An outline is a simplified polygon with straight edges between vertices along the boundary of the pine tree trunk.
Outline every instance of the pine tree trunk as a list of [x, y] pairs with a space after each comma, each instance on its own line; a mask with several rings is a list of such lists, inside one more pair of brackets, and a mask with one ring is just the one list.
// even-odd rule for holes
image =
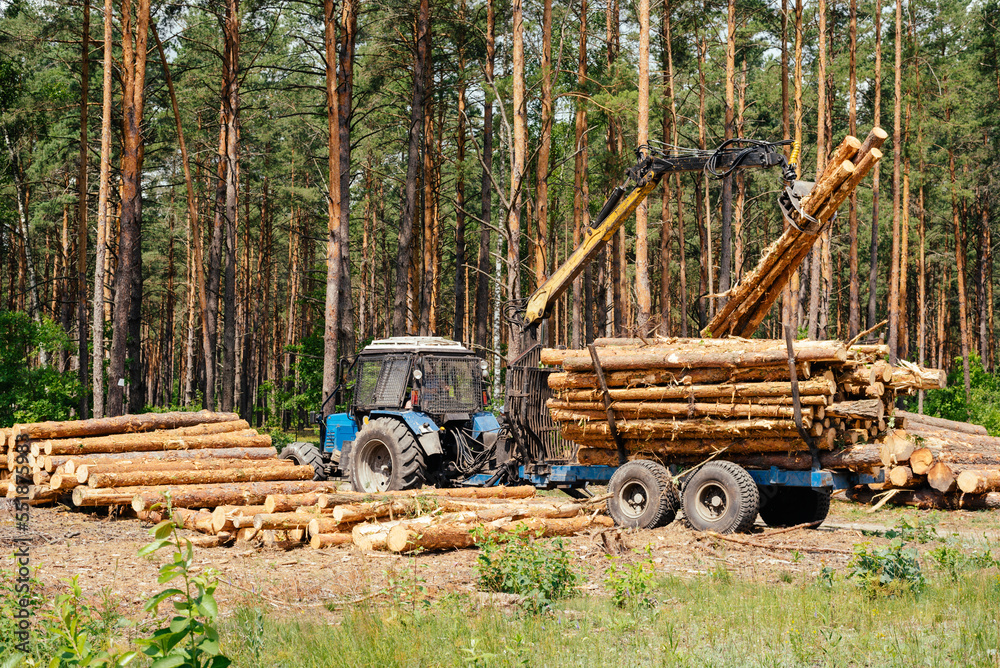
[[[969, 361], [969, 350], [967, 328], [967, 311], [965, 281], [965, 260], [957, 194], [954, 150], [950, 145], [948, 150], [951, 190], [952, 214], [953, 221], [956, 261], [958, 302], [959, 308], [959, 326], [961, 349], [963, 364], [963, 377], [966, 401], [969, 401], [971, 391]], [[950, 122], [951, 111], [949, 107], [945, 122]]]
[[[649, 335], [652, 306], [648, 253], [648, 199], [644, 199], [636, 209], [636, 234], [635, 251], [637, 311], [636, 316], [636, 330], [641, 336]], [[649, 140], [649, 67], [650, 15], [649, 0], [639, 0], [638, 6], [639, 18], [639, 68], [638, 89], [637, 142], [639, 146], [647, 145]]]
[[[456, 134], [457, 162], [455, 214], [456, 218], [455, 245], [455, 277], [454, 296], [455, 304], [453, 328], [453, 339], [460, 342], [465, 342], [467, 335], [465, 324], [467, 305], [467, 275], [465, 213], [465, 182], [464, 178], [465, 158], [465, 131], [466, 109], [465, 86], [465, 51], [464, 32], [459, 35], [458, 50], [459, 69], [458, 96], [458, 113]], [[465, 0], [460, 3], [459, 21], [465, 21]]]
[[327, 401], [337, 386], [339, 321], [340, 313], [339, 291], [342, 274], [340, 265], [342, 260], [340, 179], [341, 169], [339, 98], [337, 91], [338, 83], [336, 68], [337, 59], [336, 46], [336, 17], [334, 0], [324, 0], [324, 35], [326, 62], [326, 93], [328, 142], [327, 251], [326, 255], [327, 271], [325, 310], [323, 383], [323, 405], [331, 406]]
[[491, 268], [490, 264], [492, 181], [493, 126], [493, 98], [495, 91], [493, 78], [495, 47], [495, 12], [493, 0], [487, 0], [487, 11], [485, 43], [486, 50], [484, 67], [485, 79], [485, 89], [483, 115], [482, 166], [480, 193], [480, 223], [476, 289], [476, 331], [475, 340], [481, 356], [485, 359], [486, 351], [489, 346], [489, 301]]
[[395, 270], [396, 276], [392, 312], [392, 334], [399, 337], [407, 333], [408, 309], [408, 294], [410, 290], [409, 271], [412, 253], [413, 237], [413, 226], [417, 203], [416, 192], [420, 161], [420, 150], [425, 92], [425, 70], [429, 59], [430, 35], [429, 0], [420, 0], [416, 24], [413, 77], [413, 88], [408, 135], [407, 171], [404, 189], [404, 207], [399, 227], [396, 265]]
[[[860, 332], [860, 307], [858, 241], [857, 192], [851, 192], [849, 208], [849, 281], [848, 337], [853, 338]], [[849, 19], [850, 24], [849, 69], [848, 133], [854, 137], [857, 132], [857, 77], [856, 68], [857, 46], [857, 0], [850, 0]]]
[[[523, 11], [522, 0], [513, 0], [512, 11], [513, 36], [512, 41], [513, 110], [512, 151], [510, 182], [510, 197], [511, 207], [507, 221], [508, 240], [507, 263], [507, 299], [515, 301], [521, 298], [520, 265], [520, 246], [521, 236], [520, 221], [522, 205], [522, 190], [525, 178], [525, 165], [527, 149], [527, 119]], [[520, 328], [512, 324], [508, 331], [508, 361], [516, 359], [521, 352], [519, 344]]]
[[[818, 0], [817, 10], [818, 20], [818, 54], [817, 73], [818, 91], [816, 132], [817, 136], [816, 170], [817, 180], [824, 171], [826, 160], [826, 140], [825, 136], [826, 124], [826, 7], [825, 0]], [[818, 336], [820, 319], [820, 307], [822, 259], [821, 261], [822, 243], [814, 247], [810, 264], [808, 337], [815, 340]]]
[[902, 167], [902, 120], [901, 116], [902, 102], [901, 77], [902, 71], [901, 46], [903, 37], [902, 32], [902, 0], [897, 0], [895, 15], [895, 50], [893, 128], [893, 176], [892, 189], [893, 195], [892, 242], [890, 264], [889, 297], [887, 310], [889, 323], [888, 330], [889, 362], [895, 364], [898, 359], [899, 349], [899, 334], [900, 316], [899, 312], [900, 250], [901, 171]]
[[105, 266], [107, 250], [107, 236], [109, 212], [111, 141], [113, 42], [112, 0], [104, 0], [104, 56], [103, 63], [100, 179], [95, 252], [94, 288], [92, 297], [93, 323], [92, 327], [93, 347], [93, 366], [91, 375], [93, 400], [93, 417], [104, 417], [104, 397], [103, 369], [104, 357], [104, 316]]
[[[84, 0], [83, 7], [81, 50], [81, 83], [79, 169], [77, 181], [78, 191], [76, 282], [77, 286], [77, 319], [79, 374], [80, 388], [87, 388], [88, 355], [87, 324], [87, 291], [88, 195], [88, 116], [89, 96], [90, 0]], [[80, 417], [84, 419], [89, 418], [88, 397], [86, 390], [81, 390], [78, 407]], [[68, 263], [68, 256], [63, 260]]]
[[[581, 243], [583, 231], [589, 226], [589, 187], [587, 175], [588, 162], [587, 113], [586, 99], [588, 86], [587, 61], [587, 18], [588, 4], [587, 0], [580, 0], [580, 18], [577, 81], [578, 96], [576, 102], [574, 157], [573, 240], [573, 249]], [[590, 300], [583, 302], [583, 293], [584, 281], [589, 279], [589, 263], [585, 275], [576, 277], [573, 282], [572, 329], [571, 347], [578, 349], [582, 347], [587, 333], [584, 329], [584, 311], [591, 308]]]
[[[877, 294], [878, 246], [879, 188], [880, 165], [876, 163], [873, 168], [872, 195], [872, 206], [869, 287], [867, 318], [867, 327], [874, 327], [877, 322], [876, 308]], [[880, 127], [881, 95], [881, 0], [875, 0], [873, 12], [875, 28], [875, 50], [873, 126]]]
[[[541, 79], [541, 109], [539, 139], [539, 147], [537, 155], [535, 213], [537, 232], [535, 240], [534, 268], [536, 286], [541, 285], [546, 277], [547, 262], [550, 250], [547, 246], [547, 238], [549, 231], [549, 206], [548, 185], [549, 167], [552, 139], [553, 116], [552, 76], [552, 0], [543, 0], [542, 25], [542, 47], [540, 67]], [[550, 333], [553, 328], [549, 326]]]

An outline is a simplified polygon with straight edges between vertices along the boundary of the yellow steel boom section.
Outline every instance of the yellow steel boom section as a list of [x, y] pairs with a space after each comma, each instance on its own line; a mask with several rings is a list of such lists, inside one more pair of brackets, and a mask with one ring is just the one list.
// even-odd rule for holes
[[528, 300], [525, 313], [525, 320], [528, 325], [539, 323], [545, 318], [550, 307], [568, 288], [573, 281], [637, 208], [656, 187], [662, 178], [664, 172], [657, 170], [649, 170], [639, 180], [634, 188], [621, 199], [609, 215], [595, 227], [588, 228], [584, 231], [585, 236], [581, 243], [558, 269], [538, 287]]

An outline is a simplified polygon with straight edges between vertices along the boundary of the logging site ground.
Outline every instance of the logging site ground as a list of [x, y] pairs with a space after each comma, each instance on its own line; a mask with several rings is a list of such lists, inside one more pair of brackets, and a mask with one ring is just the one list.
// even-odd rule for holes
[[[752, 533], [721, 537], [692, 531], [681, 519], [659, 530], [594, 532], [564, 540], [569, 567], [578, 577], [567, 597], [553, 601], [547, 611], [534, 612], [515, 596], [482, 593], [477, 549], [412, 556], [366, 553], [349, 546], [322, 550], [196, 548], [195, 569], [215, 569], [222, 648], [237, 666], [399, 665], [404, 666], [733, 665], [901, 665], [998, 665], [1000, 646], [1000, 569], [996, 560], [1000, 538], [994, 511], [939, 512], [885, 507], [876, 512], [836, 500], [822, 529], [770, 530], [759, 524]], [[161, 621], [143, 611], [143, 603], [162, 589], [156, 577], [169, 552], [137, 557], [138, 550], [153, 539], [140, 521], [56, 507], [32, 509], [32, 562], [44, 601], [69, 590], [67, 581], [75, 577], [96, 626], [112, 625], [114, 642], [125, 645]], [[885, 585], [878, 580], [893, 569], [903, 574]], [[2, 509], [0, 526], [10, 526], [9, 510]], [[8, 573], [4, 573], [4, 595], [9, 595]], [[12, 545], [0, 534], [4, 550]]]

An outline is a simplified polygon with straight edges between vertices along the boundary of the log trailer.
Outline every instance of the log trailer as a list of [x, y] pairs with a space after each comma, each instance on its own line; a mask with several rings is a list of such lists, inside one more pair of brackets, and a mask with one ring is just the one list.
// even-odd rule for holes
[[[435, 337], [399, 337], [375, 341], [361, 351], [341, 376], [345, 379], [314, 416], [320, 427], [320, 448], [308, 443], [291, 443], [280, 456], [314, 466], [317, 479], [347, 479], [356, 490], [371, 492], [415, 488], [424, 484], [482, 486], [528, 483], [544, 489], [559, 489], [576, 498], [590, 497], [589, 484], [608, 485], [610, 515], [620, 526], [652, 528], [671, 522], [680, 508], [694, 528], [725, 533], [750, 528], [759, 513], [768, 524], [780, 527], [825, 519], [832, 490], [875, 480], [862, 476], [821, 470], [814, 448], [813, 471], [750, 470], [718, 458], [696, 469], [678, 491], [672, 472], [656, 461], [628, 459], [619, 440], [618, 466], [573, 464], [576, 445], [563, 439], [545, 404], [553, 396], [546, 379], [555, 369], [541, 367], [539, 341], [552, 306], [668, 173], [707, 171], [720, 178], [730, 178], [737, 170], [781, 166], [786, 187], [778, 200], [788, 222], [812, 184], [796, 181], [796, 148], [790, 164], [778, 149], [781, 144], [733, 139], [715, 151], [668, 154], [641, 146], [637, 163], [626, 172], [630, 187], [617, 186], [571, 256], [514, 312], [523, 333], [520, 356], [507, 367], [505, 406], [500, 416], [488, 411], [487, 363], [459, 343]], [[338, 413], [327, 409], [330, 402], [347, 407]], [[601, 367], [591, 346], [599, 376]]]

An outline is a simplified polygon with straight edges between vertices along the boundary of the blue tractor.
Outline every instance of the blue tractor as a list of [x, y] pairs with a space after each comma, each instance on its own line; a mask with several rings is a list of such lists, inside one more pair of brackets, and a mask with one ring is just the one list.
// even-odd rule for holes
[[347, 400], [347, 411], [327, 414], [320, 422], [321, 449], [309, 443], [291, 443], [280, 456], [314, 466], [317, 479], [341, 479], [349, 481], [355, 490], [371, 492], [417, 488], [425, 484], [447, 486], [498, 466], [500, 422], [486, 407], [488, 400], [485, 383], [486, 363], [459, 343], [438, 337], [399, 337], [374, 341], [361, 351], [346, 374], [347, 382], [330, 396], [336, 402]]

